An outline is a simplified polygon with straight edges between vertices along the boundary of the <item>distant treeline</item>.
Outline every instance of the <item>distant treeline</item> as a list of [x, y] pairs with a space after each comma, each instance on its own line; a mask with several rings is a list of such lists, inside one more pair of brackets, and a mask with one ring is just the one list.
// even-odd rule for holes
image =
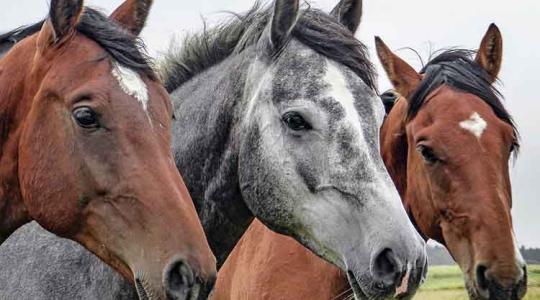
[[445, 247], [439, 246], [430, 245], [428, 244], [427, 250], [429, 262], [430, 265], [451, 265], [455, 264], [455, 262]]
[[[456, 263], [454, 261], [448, 252], [444, 247], [436, 245], [428, 245], [427, 249], [429, 260], [430, 265], [452, 265]], [[520, 250], [524, 259], [525, 259], [528, 264], [540, 264], [540, 248], [528, 248], [521, 246]]]
[[527, 248], [523, 246], [520, 249], [522, 255], [529, 265], [530, 264], [540, 264], [540, 248]]

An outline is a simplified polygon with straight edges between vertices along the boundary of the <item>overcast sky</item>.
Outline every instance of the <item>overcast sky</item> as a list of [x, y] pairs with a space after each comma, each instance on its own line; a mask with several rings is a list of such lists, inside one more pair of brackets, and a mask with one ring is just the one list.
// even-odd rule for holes
[[[538, 34], [540, 23], [540, 0], [509, 1], [505, 0], [455, 0], [451, 1], [431, 0], [364, 0], [364, 17], [357, 37], [368, 45], [372, 53], [372, 58], [379, 68], [379, 84], [381, 92], [390, 86], [373, 51], [373, 37], [378, 34], [394, 50], [404, 47], [414, 47], [426, 59], [430, 49], [453, 46], [476, 49], [489, 24], [495, 22], [501, 30], [504, 38], [504, 57], [501, 76], [502, 85], [500, 89], [505, 95], [507, 106], [514, 116], [522, 135], [522, 153], [511, 171], [514, 193], [513, 219], [519, 244], [540, 247], [540, 206], [538, 200], [540, 185], [540, 98], [537, 94], [540, 87], [540, 40]], [[150, 53], [154, 56], [167, 49], [172, 37], [200, 31], [203, 17], [211, 24], [229, 16], [222, 11], [243, 12], [252, 6], [254, 0], [205, 0], [191, 1], [169, 0], [156, 0], [145, 30], [142, 35], [148, 46]], [[0, 16], [0, 33], [21, 25], [38, 21], [47, 14], [48, 0], [18, 0], [14, 1], [2, 1]], [[122, 0], [92, 0], [85, 3], [110, 13]], [[311, 0], [312, 6], [330, 11], [338, 0]], [[397, 52], [416, 68], [420, 66], [417, 57], [408, 50], [401, 50]]]

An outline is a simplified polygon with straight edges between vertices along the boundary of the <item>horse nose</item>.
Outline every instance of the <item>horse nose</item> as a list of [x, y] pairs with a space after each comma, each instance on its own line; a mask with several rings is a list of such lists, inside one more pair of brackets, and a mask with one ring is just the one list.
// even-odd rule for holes
[[194, 289], [196, 282], [196, 278], [193, 270], [189, 264], [183, 260], [178, 260], [171, 262], [165, 269], [164, 276], [163, 278], [164, 282], [163, 282], [168, 299], [175, 300], [184, 300], [188, 298], [192, 292], [199, 292]]
[[419, 251], [413, 256], [404, 256], [402, 252], [398, 252], [400, 248], [394, 248], [386, 247], [372, 258], [371, 269], [371, 274], [376, 287], [382, 291], [390, 292], [395, 290], [395, 296], [405, 297], [416, 290], [419, 284], [424, 281], [427, 273], [428, 265], [427, 257], [425, 251]]
[[405, 263], [401, 261], [392, 249], [388, 248], [385, 248], [375, 256], [372, 261], [372, 274], [373, 278], [377, 283], [381, 289], [387, 289], [395, 287], [400, 285], [402, 279], [405, 274]]
[[489, 296], [489, 280], [488, 280], [486, 272], [487, 272], [487, 267], [483, 265], [478, 265], [476, 269], [476, 280], [479, 294], [483, 297], [486, 298], [490, 297]]
[[514, 295], [512, 299], [521, 299], [525, 295], [527, 286], [527, 271], [526, 266], [520, 266], [516, 277], [512, 279], [503, 282], [491, 274], [489, 267], [483, 264], [478, 264], [475, 271], [476, 275], [476, 280], [477, 290], [480, 296], [485, 299], [490, 299], [492, 295], [495, 296], [501, 291], [505, 290]]

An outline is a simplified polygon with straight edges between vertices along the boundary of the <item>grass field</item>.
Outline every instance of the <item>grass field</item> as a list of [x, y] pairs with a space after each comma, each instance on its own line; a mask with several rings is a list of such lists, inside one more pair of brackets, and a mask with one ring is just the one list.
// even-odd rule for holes
[[[461, 272], [457, 266], [434, 266], [429, 269], [428, 279], [417, 294], [417, 296], [413, 299], [428, 300], [467, 300], [467, 297]], [[528, 278], [529, 282], [527, 296], [523, 299], [528, 300], [540, 300], [540, 265], [528, 265]]]

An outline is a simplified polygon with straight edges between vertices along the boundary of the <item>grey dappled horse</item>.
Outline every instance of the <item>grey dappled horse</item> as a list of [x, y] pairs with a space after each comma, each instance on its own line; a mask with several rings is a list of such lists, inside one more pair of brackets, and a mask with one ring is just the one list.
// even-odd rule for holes
[[[255, 216], [273, 230], [291, 236], [320, 256], [347, 272], [358, 299], [390, 297], [403, 278], [409, 278], [408, 285], [413, 292], [426, 271], [425, 244], [410, 223], [379, 154], [379, 129], [384, 116], [384, 108], [375, 91], [375, 76], [364, 46], [352, 35], [360, 23], [361, 1], [342, 0], [330, 15], [311, 8], [300, 10], [298, 1], [278, 0], [271, 9], [255, 8], [223, 25], [187, 39], [178, 51], [172, 50], [161, 66], [165, 83], [171, 94], [175, 105], [174, 143], [173, 150], [177, 164], [191, 193], [212, 249], [221, 265]], [[39, 268], [28, 270], [25, 275], [34, 278], [26, 282], [29, 286], [39, 285], [39, 274], [47, 274], [55, 269], [62, 257], [58, 255], [46, 256], [34, 249], [33, 257], [42, 261]], [[113, 288], [125, 283], [119, 280], [95, 288], [96, 296], [100, 289]], [[15, 255], [9, 258], [2, 256], [1, 260], [23, 261]], [[66, 273], [64, 285], [76, 277]], [[31, 237], [18, 235], [16, 243]], [[108, 271], [103, 269], [93, 276], [103, 276]], [[9, 290], [0, 297], [13, 295]]]

